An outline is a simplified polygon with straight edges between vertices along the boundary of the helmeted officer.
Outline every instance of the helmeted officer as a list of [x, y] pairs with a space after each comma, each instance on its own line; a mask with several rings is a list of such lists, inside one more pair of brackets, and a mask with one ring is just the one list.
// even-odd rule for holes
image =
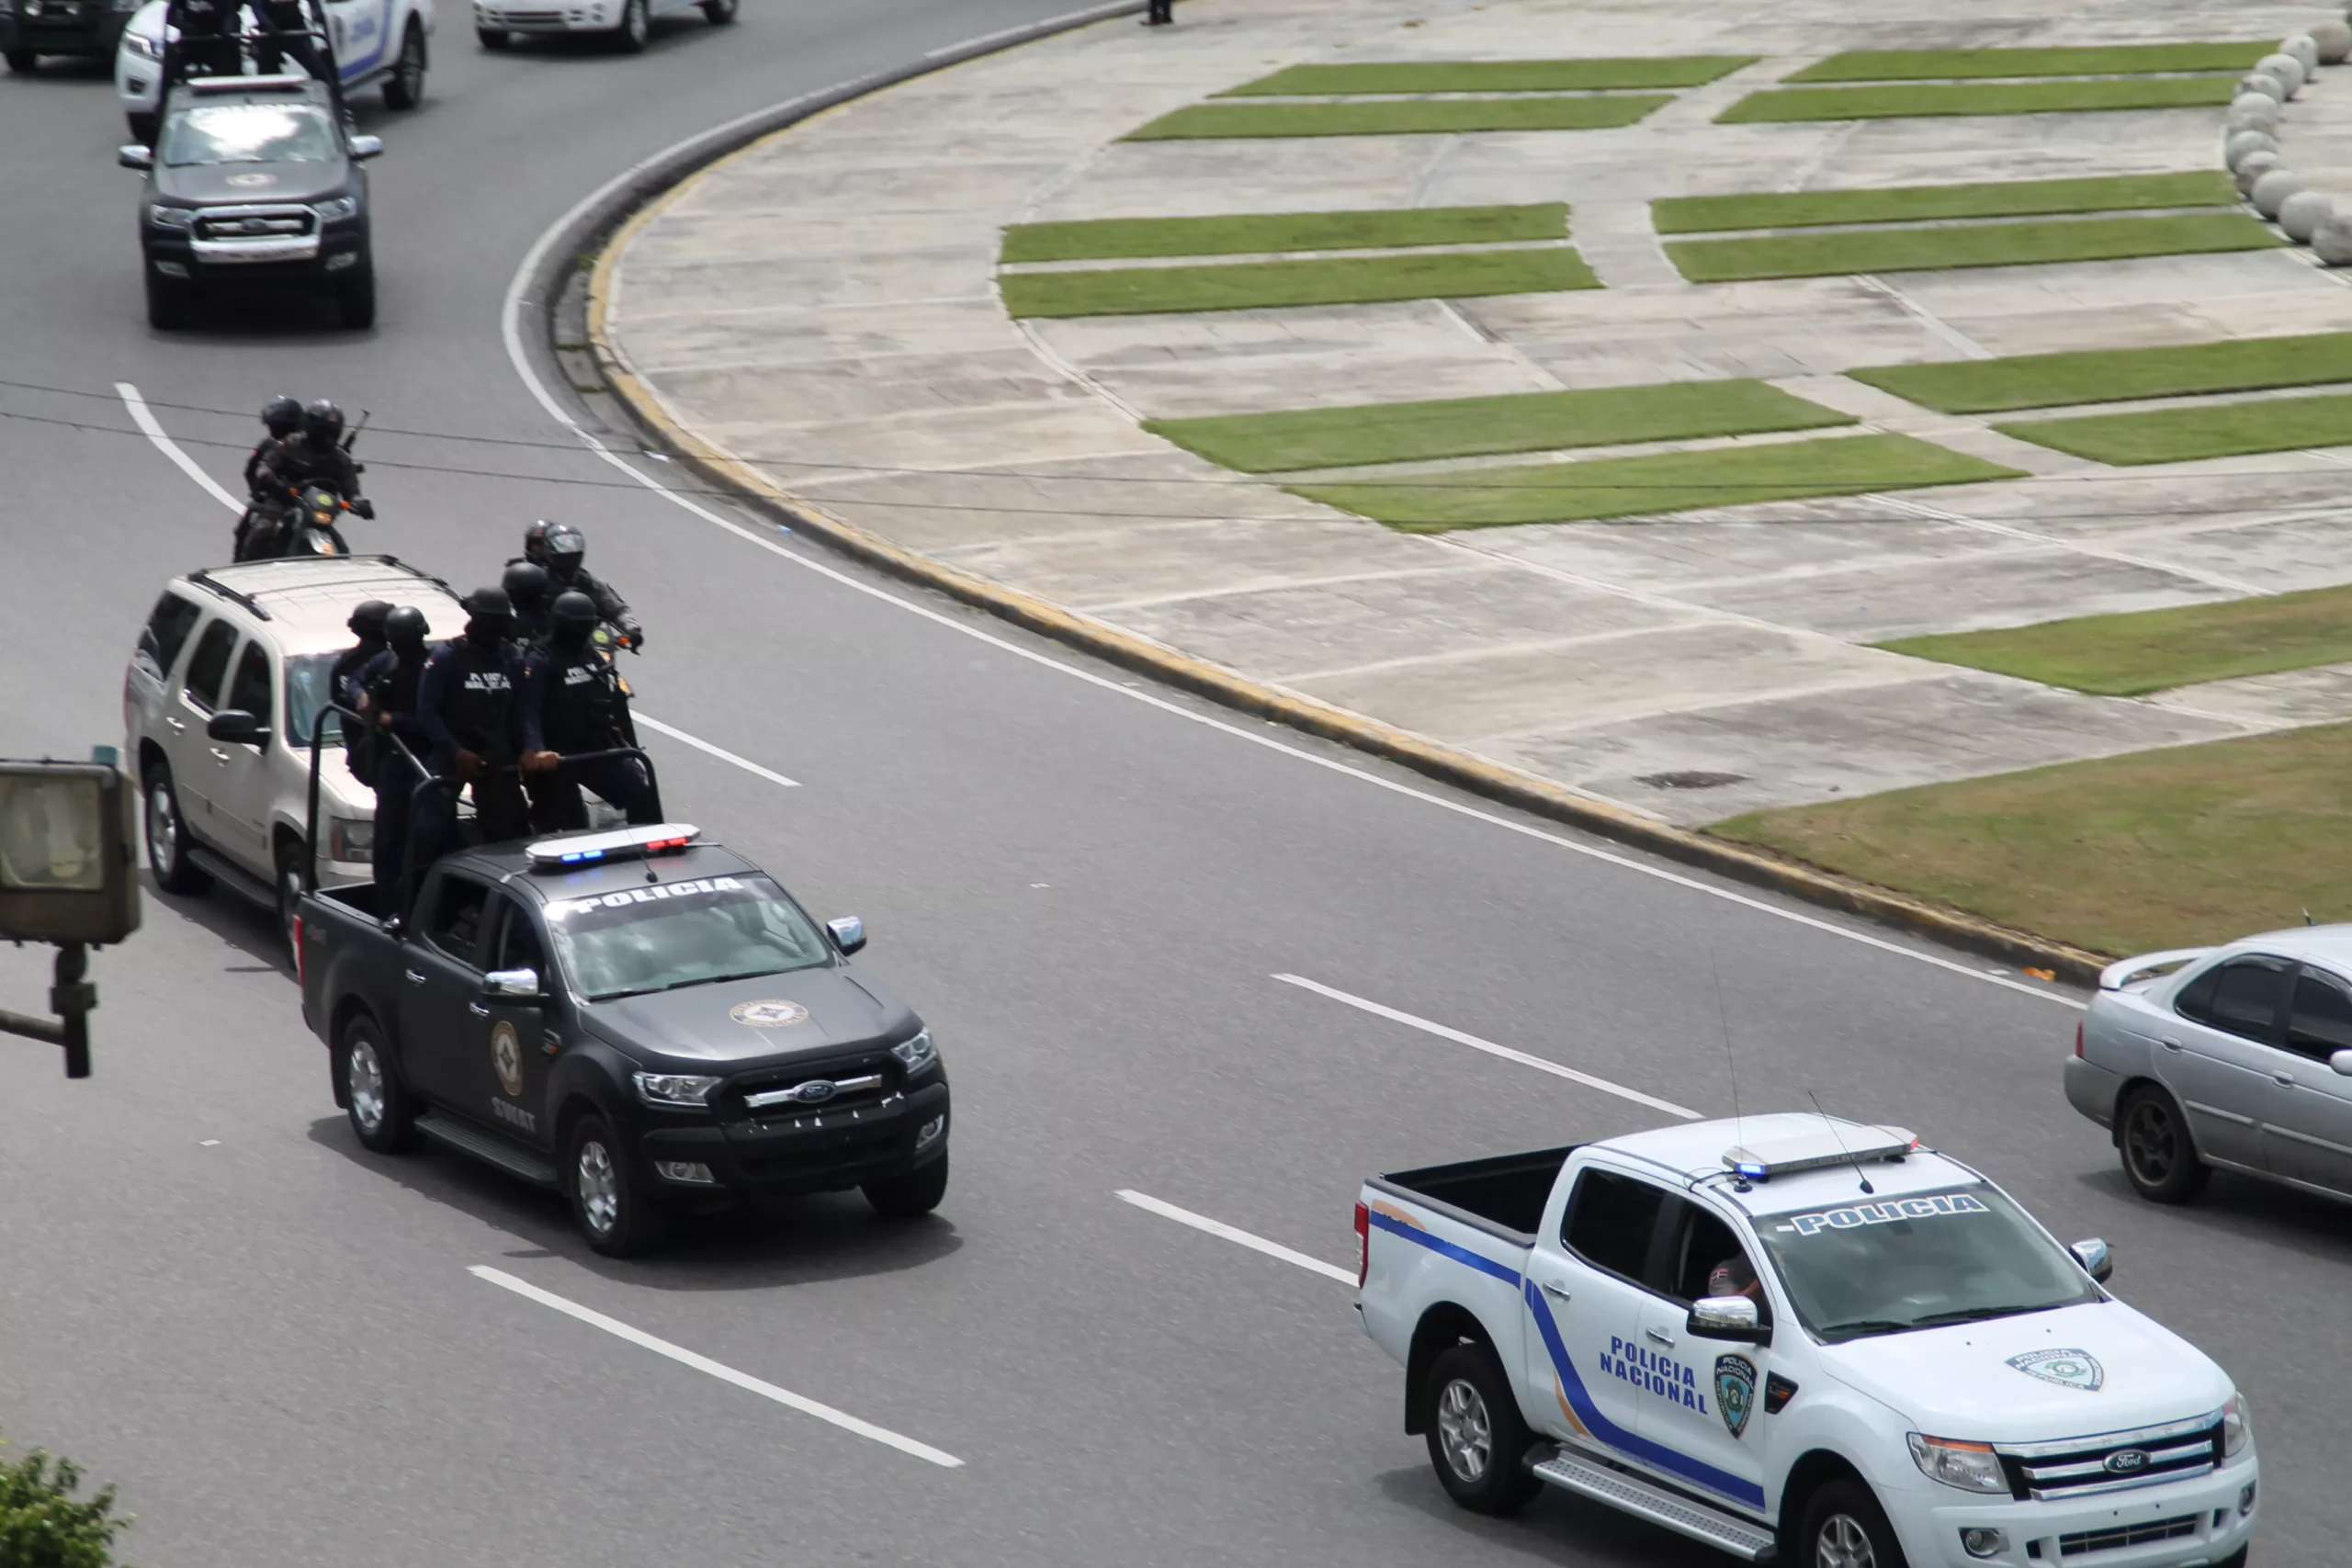
[[548, 640], [526, 658], [522, 687], [523, 768], [530, 787], [535, 824], [547, 832], [586, 828], [582, 784], [625, 813], [631, 825], [650, 825], [660, 820], [650, 780], [640, 760], [633, 757], [607, 757], [574, 761], [566, 759], [635, 744], [626, 700], [608, 658], [590, 641], [599, 618], [594, 600], [576, 591], [566, 591], [554, 599]]
[[549, 574], [544, 567], [524, 559], [506, 566], [501, 583], [513, 607], [518, 646], [526, 653], [545, 638], [550, 627], [549, 601], [552, 591]]
[[236, 525], [232, 553], [234, 562], [265, 558], [276, 548], [283, 504], [282, 487], [277, 485], [271, 465], [285, 445], [301, 429], [302, 405], [297, 399], [282, 394], [266, 400], [259, 414], [267, 433], [250, 454], [243, 470], [249, 501]]
[[311, 482], [324, 483], [345, 501], [361, 501], [357, 465], [339, 443], [345, 426], [343, 410], [330, 400], [319, 399], [305, 406], [299, 435], [281, 441], [261, 468], [262, 475], [281, 486], [298, 487]]
[[387, 602], [370, 599], [355, 607], [346, 624], [356, 638], [355, 646], [339, 655], [331, 669], [327, 693], [330, 701], [355, 709], [363, 688], [356, 683], [360, 672], [387, 649], [386, 623], [393, 606]]
[[[418, 714], [421, 681], [428, 657], [426, 617], [417, 608], [403, 605], [391, 609], [383, 622], [387, 647], [357, 675], [361, 696], [354, 705], [380, 736], [397, 736], [411, 754], [424, 756], [433, 745]], [[379, 895], [379, 914], [404, 913], [394, 907], [410, 840], [412, 798], [421, 776], [394, 746], [380, 741], [371, 746], [373, 783], [376, 794], [372, 871]]]
[[242, 0], [167, 0], [158, 101], [160, 107], [174, 84], [198, 76], [235, 75], [242, 72], [243, 57], [238, 33]]
[[[470, 785], [477, 821], [484, 843], [517, 838], [528, 833], [528, 815], [514, 769], [522, 750], [518, 694], [522, 659], [512, 645], [513, 608], [502, 588], [478, 588], [463, 601], [469, 617], [462, 635], [432, 650], [419, 682], [418, 716], [432, 747], [427, 764], [435, 778]], [[454, 786], [436, 784], [420, 806], [415, 825], [416, 851], [421, 863], [459, 847]]]
[[312, 0], [250, 0], [263, 28], [255, 51], [257, 69], [266, 75], [280, 70], [282, 55], [293, 58], [306, 73], [327, 86], [337, 118], [348, 127], [353, 118], [343, 96], [338, 66], [334, 59], [330, 29], [322, 8]]
[[575, 590], [589, 596], [600, 618], [616, 627], [641, 651], [644, 633], [628, 604], [612, 586], [584, 568], [585, 535], [574, 525], [540, 518], [526, 530], [524, 556], [515, 559], [541, 564], [548, 570], [555, 591]]

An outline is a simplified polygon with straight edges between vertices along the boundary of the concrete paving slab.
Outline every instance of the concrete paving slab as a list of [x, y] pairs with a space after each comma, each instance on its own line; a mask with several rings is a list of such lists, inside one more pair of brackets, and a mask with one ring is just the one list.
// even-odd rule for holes
[[1360, 522], [1338, 519], [1210, 519], [1110, 527], [1048, 537], [986, 540], [932, 552], [953, 564], [1077, 608], [1182, 594], [1229, 592], [1276, 587], [1303, 577], [1328, 575], [1340, 560], [1351, 570], [1428, 570], [1452, 564], [1441, 545]]
[[2352, 720], [2352, 664], [2334, 664], [2269, 675], [2199, 683], [2153, 694], [2144, 700], [2152, 705], [2194, 715], [2217, 716], [2264, 728], [2294, 727]]

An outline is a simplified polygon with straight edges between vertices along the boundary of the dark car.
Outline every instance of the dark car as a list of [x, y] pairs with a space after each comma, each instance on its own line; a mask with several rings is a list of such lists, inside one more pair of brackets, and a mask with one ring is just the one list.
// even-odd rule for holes
[[119, 162], [147, 174], [140, 223], [149, 321], [161, 330], [185, 325], [192, 299], [207, 288], [233, 286], [323, 290], [332, 293], [345, 327], [371, 326], [376, 310], [368, 182], [360, 163], [382, 152], [380, 139], [349, 133], [335, 112], [326, 86], [308, 75], [199, 78], [174, 86], [164, 103], [155, 145], [121, 147]]
[[121, 32], [141, 0], [123, 4], [117, 0], [0, 0], [0, 56], [13, 73], [30, 73], [41, 55], [109, 60], [117, 51]]
[[374, 913], [372, 886], [304, 896], [296, 935], [306, 1021], [330, 1049], [334, 1093], [367, 1148], [393, 1153], [425, 1136], [568, 1196], [590, 1245], [616, 1257], [652, 1246], [671, 1212], [717, 1209], [740, 1201], [858, 1188], [882, 1215], [928, 1213], [945, 1193], [950, 1090], [922, 1020], [850, 959], [865, 942], [854, 917], [820, 925], [756, 865], [684, 828], [664, 825], [467, 850], [436, 862], [418, 891], [413, 919], [386, 922]]

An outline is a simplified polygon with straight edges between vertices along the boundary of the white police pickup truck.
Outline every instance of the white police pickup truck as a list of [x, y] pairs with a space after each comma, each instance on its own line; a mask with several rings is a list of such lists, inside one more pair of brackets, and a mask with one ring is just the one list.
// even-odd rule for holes
[[1583, 1145], [1374, 1177], [1364, 1185], [1354, 1216], [1363, 1245], [1359, 1310], [1368, 1335], [1407, 1369], [1406, 1429], [1425, 1436], [1440, 1483], [1464, 1508], [1506, 1514], [1553, 1484], [1756, 1562], [1831, 1568], [2086, 1563], [2091, 1568], [2175, 1568], [2244, 1564], [2257, 1503], [2257, 1468], [2246, 1404], [2214, 1361], [2103, 1290], [2110, 1268], [2104, 1242], [2063, 1247], [1991, 1181], [1902, 1132], [1803, 1113], [1690, 1123]]

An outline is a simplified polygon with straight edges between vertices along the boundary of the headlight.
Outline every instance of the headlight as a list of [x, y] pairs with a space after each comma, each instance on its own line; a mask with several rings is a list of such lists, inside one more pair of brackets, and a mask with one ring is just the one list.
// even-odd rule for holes
[[330, 820], [329, 859], [345, 863], [367, 863], [372, 859], [373, 822], [333, 817]]
[[907, 1077], [910, 1079], [921, 1076], [937, 1066], [937, 1057], [930, 1032], [926, 1028], [909, 1040], [890, 1047], [890, 1054], [901, 1063]]
[[1988, 1444], [1944, 1440], [1912, 1433], [1906, 1438], [1917, 1468], [1931, 1480], [1965, 1491], [1983, 1494], [2008, 1495], [2011, 1487], [1996, 1455]]
[[2225, 1456], [2233, 1456], [2245, 1450], [2251, 1443], [2252, 1434], [2250, 1409], [2245, 1396], [2234, 1391], [2222, 1410], [2222, 1443]]
[[637, 1072], [632, 1076], [639, 1097], [648, 1105], [665, 1106], [702, 1107], [707, 1103], [707, 1096], [724, 1080], [716, 1077], [687, 1075], [671, 1075]]
[[156, 227], [175, 230], [185, 230], [190, 227], [196, 216], [195, 209], [161, 203], [152, 203], [148, 210], [149, 220]]
[[358, 210], [357, 197], [345, 196], [316, 203], [313, 209], [320, 221], [333, 221], [349, 219], [356, 216]]
[[150, 61], [160, 61], [163, 51], [160, 40], [140, 34], [126, 31], [123, 35], [123, 43], [134, 56]]

